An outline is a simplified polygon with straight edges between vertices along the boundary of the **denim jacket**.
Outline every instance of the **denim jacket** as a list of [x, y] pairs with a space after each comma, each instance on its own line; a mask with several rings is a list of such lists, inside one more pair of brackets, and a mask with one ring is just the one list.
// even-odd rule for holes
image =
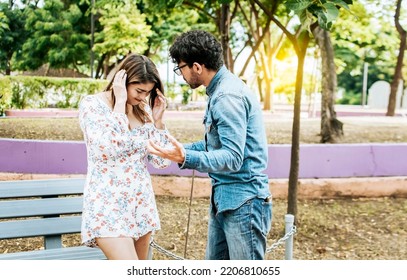
[[205, 140], [185, 145], [185, 160], [180, 168], [193, 169], [203, 172], [207, 172], [212, 180], [212, 201], [218, 212], [236, 209], [248, 200], [255, 197], [265, 198], [270, 195], [267, 175], [263, 173], [267, 166], [268, 158], [268, 150], [262, 112], [259, 102], [247, 86], [236, 76], [228, 71], [223, 65], [211, 81], [207, 89], [208, 103], [204, 118], [205, 132]]

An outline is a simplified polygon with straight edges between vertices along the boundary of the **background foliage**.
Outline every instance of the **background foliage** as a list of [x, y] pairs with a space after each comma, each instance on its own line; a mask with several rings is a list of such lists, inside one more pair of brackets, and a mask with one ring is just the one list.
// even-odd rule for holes
[[0, 106], [0, 111], [10, 108], [20, 109], [33, 108], [47, 108], [51, 107], [58, 108], [78, 108], [78, 104], [82, 96], [100, 91], [107, 85], [107, 81], [103, 80], [66, 78], [41, 77], [21, 76], [13, 76], [9, 77], [0, 77], [0, 96], [2, 96]]
[[[264, 92], [273, 91], [273, 93], [287, 96], [286, 100], [292, 100], [294, 80], [290, 79], [296, 63], [293, 47], [273, 23], [266, 24], [271, 20], [263, 8], [268, 9], [288, 30], [296, 32], [300, 23], [311, 22], [312, 18], [311, 11], [316, 15], [322, 27], [331, 28], [330, 33], [333, 41], [338, 78], [338, 87], [343, 89], [344, 98], [338, 102], [345, 104], [360, 104], [363, 82], [364, 63], [368, 63], [368, 87], [378, 79], [390, 81], [394, 73], [394, 67], [397, 57], [397, 46], [399, 41], [394, 24], [395, 1], [391, 0], [382, 3], [374, 0], [353, 1], [349, 13], [338, 13], [337, 7], [344, 8], [345, 1], [333, 0], [317, 2], [309, 0], [270, 1], [266, 0], [235, 1], [131, 0], [100, 0], [96, 1], [86, 0], [26, 0], [20, 1], [0, 0], [0, 73], [6, 75], [37, 69], [44, 65], [57, 69], [71, 69], [77, 72], [102, 79], [108, 77], [109, 72], [119, 63], [128, 52], [140, 52], [152, 58], [159, 63], [168, 63], [168, 48], [175, 36], [181, 32], [193, 29], [206, 29], [222, 39], [221, 20], [221, 4], [230, 4], [230, 27], [229, 41], [232, 71], [252, 82], [251, 86], [258, 89], [260, 99], [264, 99]], [[312, 41], [307, 54], [307, 64], [303, 88], [306, 94], [311, 94], [321, 79], [312, 68], [314, 59], [318, 68], [321, 60]], [[253, 71], [241, 71], [242, 64], [250, 63], [258, 67], [252, 67]], [[164, 77], [169, 84], [177, 82], [169, 77]], [[271, 88], [264, 87], [264, 83], [273, 84]], [[402, 18], [407, 13], [403, 5]], [[252, 51], [255, 55], [247, 57], [247, 53]], [[176, 84], [172, 88], [180, 88]], [[182, 90], [176, 93], [182, 95]]]

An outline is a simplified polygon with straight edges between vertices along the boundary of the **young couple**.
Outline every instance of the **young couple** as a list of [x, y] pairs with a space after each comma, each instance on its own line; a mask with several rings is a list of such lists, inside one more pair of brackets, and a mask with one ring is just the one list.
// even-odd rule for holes
[[212, 180], [212, 189], [209, 216], [207, 248], [205, 258], [213, 260], [260, 260], [265, 258], [267, 236], [271, 226], [272, 204], [267, 175], [263, 173], [267, 166], [268, 152], [261, 107], [255, 96], [241, 80], [226, 69], [223, 63], [221, 45], [212, 34], [198, 29], [184, 33], [177, 37], [170, 49], [170, 56], [176, 65], [174, 72], [179, 75], [193, 88], [205, 85], [208, 98], [207, 108], [204, 116], [205, 140], [189, 144], [181, 144], [169, 134], [162, 120], [166, 106], [163, 87], [156, 67], [150, 59], [142, 55], [130, 54], [122, 63], [113, 79], [103, 92], [85, 97], [81, 102], [79, 118], [87, 149], [88, 171], [85, 189], [82, 228], [82, 240], [85, 245], [101, 248], [108, 259], [147, 259], [151, 234], [161, 228], [150, 177], [146, 164], [146, 159], [157, 168], [164, 168], [174, 161], [183, 169], [192, 169], [208, 173]]

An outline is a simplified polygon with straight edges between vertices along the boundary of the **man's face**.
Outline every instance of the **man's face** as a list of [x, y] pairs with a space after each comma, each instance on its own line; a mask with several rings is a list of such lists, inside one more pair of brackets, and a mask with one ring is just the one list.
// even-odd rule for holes
[[184, 80], [189, 84], [192, 89], [194, 89], [202, 85], [202, 80], [201, 82], [200, 76], [197, 72], [195, 62], [192, 66], [192, 67], [187, 66], [183, 67], [184, 64], [185, 66], [185, 62], [181, 61], [178, 65], [179, 67]]

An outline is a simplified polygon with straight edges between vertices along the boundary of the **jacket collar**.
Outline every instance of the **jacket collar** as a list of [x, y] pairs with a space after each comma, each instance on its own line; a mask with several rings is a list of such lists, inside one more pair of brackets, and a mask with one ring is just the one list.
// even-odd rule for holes
[[210, 97], [212, 96], [215, 91], [218, 84], [223, 75], [228, 71], [226, 67], [223, 65], [218, 71], [212, 79], [208, 86], [206, 90], [206, 94]]

